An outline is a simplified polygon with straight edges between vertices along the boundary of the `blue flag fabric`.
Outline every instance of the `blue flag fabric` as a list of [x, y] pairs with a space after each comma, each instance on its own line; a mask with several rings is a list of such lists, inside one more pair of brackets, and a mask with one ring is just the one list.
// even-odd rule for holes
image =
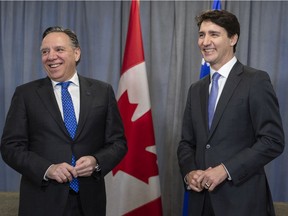
[[214, 0], [212, 8], [214, 10], [221, 10], [221, 0]]
[[[202, 57], [202, 60], [200, 72], [200, 79], [204, 77], [210, 73], [210, 67], [209, 63], [206, 63]], [[189, 193], [186, 189], [184, 195], [183, 208], [182, 215], [184, 216], [188, 216], [188, 212], [189, 198]], [[221, 10], [221, 0], [214, 0], [213, 2], [212, 9], [215, 10]]]
[[210, 67], [209, 63], [205, 62], [205, 61], [202, 57], [202, 60], [200, 72], [200, 79], [204, 77], [210, 73]]

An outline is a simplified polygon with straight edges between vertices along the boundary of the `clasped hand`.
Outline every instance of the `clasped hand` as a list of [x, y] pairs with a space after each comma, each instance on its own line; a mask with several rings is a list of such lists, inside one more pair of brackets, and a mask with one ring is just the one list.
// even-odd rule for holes
[[186, 181], [190, 189], [196, 191], [196, 192], [200, 192], [204, 189], [206, 189], [211, 192], [228, 177], [227, 173], [222, 165], [220, 165], [213, 168], [211, 167], [205, 170], [195, 170], [188, 173], [186, 177]]
[[76, 161], [76, 163], [75, 167], [74, 167], [67, 163], [66, 162], [58, 164], [54, 164], [50, 166], [47, 172], [46, 177], [50, 179], [53, 179], [60, 183], [64, 183], [70, 181], [72, 181], [73, 177], [76, 178], [79, 176], [84, 177], [91, 176], [91, 175], [95, 169], [96, 163], [96, 159], [92, 156], [83, 156]]

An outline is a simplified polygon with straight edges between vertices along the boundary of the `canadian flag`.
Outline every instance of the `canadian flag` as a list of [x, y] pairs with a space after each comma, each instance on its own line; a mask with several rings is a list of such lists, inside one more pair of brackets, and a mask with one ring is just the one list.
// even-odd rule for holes
[[107, 199], [107, 216], [116, 216], [120, 215], [131, 216], [155, 216], [162, 215], [162, 209], [160, 187], [153, 125], [149, 92], [143, 48], [141, 26], [140, 22], [139, 1], [131, 0], [130, 16], [123, 62], [117, 95], [118, 105], [123, 122], [128, 146], [128, 152], [124, 158], [106, 177]]

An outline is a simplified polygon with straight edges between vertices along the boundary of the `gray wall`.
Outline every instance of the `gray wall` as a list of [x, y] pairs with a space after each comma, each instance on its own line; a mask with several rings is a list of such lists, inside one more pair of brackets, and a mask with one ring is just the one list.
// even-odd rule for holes
[[[0, 131], [2, 131], [5, 119], [15, 87], [19, 85], [45, 76], [42, 67], [39, 49], [41, 41], [41, 34], [50, 25], [60, 25], [73, 29], [78, 35], [82, 51], [82, 58], [77, 70], [80, 74], [112, 83], [115, 92], [117, 91], [128, 21], [130, 2], [110, 1], [101, 2], [91, 1], [36, 1], [7, 2], [0, 1], [0, 39], [1, 43], [0, 58]], [[142, 30], [155, 131], [164, 215], [180, 215], [181, 211], [183, 195], [183, 188], [176, 157], [176, 151], [180, 135], [182, 116], [188, 89], [191, 83], [199, 80], [199, 74], [201, 58], [197, 45], [197, 28], [193, 18], [202, 11], [212, 7], [212, 1], [142, 1], [141, 6], [141, 14]], [[223, 1], [221, 7], [236, 14], [241, 24], [241, 33], [236, 55], [242, 63], [267, 71], [270, 76], [279, 99], [281, 113], [286, 134], [288, 116], [286, 112], [288, 104], [287, 89], [288, 78], [286, 66], [288, 59], [288, 44], [287, 40], [288, 30], [288, 2], [282, 1]], [[284, 153], [266, 167], [273, 196], [275, 201], [288, 201], [287, 148]], [[19, 174], [4, 164], [0, 157], [0, 191], [19, 191]]]

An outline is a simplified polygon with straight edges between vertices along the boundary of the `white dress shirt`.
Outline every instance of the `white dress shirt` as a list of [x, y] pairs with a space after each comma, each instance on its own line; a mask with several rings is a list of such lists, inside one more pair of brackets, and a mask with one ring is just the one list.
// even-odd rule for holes
[[[75, 72], [75, 73], [71, 79], [66, 81], [70, 81], [73, 82], [69, 85], [68, 90], [71, 96], [73, 104], [77, 122], [78, 124], [80, 109], [80, 93], [79, 80], [77, 72]], [[56, 84], [60, 83], [52, 80], [51, 79], [53, 87], [55, 96], [61, 113], [63, 119], [64, 119], [63, 112], [62, 102], [61, 95], [61, 86]]]
[[[221, 75], [218, 80], [218, 95], [216, 101], [215, 108], [215, 110], [222, 92], [225, 84], [229, 75], [231, 70], [236, 62], [237, 62], [237, 59], [234, 55], [234, 57], [220, 68], [217, 72]], [[212, 77], [213, 75], [216, 71], [214, 70], [210, 67], [210, 80], [212, 80]], [[210, 82], [209, 89], [209, 93], [211, 90], [212, 82]]]

